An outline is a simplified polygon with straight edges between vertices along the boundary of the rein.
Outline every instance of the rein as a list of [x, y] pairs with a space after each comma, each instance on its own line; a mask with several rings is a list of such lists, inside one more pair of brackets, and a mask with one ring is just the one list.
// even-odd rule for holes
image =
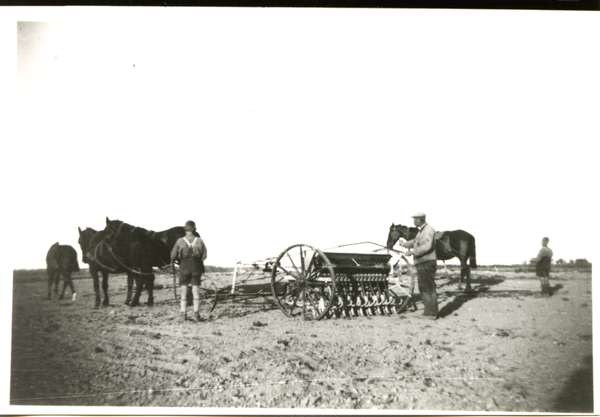
[[104, 239], [103, 239], [96, 245], [93, 256], [94, 258], [94, 262], [95, 262], [103, 268], [108, 270], [112, 272], [116, 272], [117, 271], [115, 268], [109, 267], [101, 263], [98, 259], [97, 253], [102, 243], [106, 243]]
[[[113, 272], [117, 272], [116, 268], [109, 267], [100, 262], [97, 255], [101, 245], [105, 245], [108, 250], [112, 256], [113, 260], [115, 261], [123, 268], [127, 271], [140, 275], [145, 275], [147, 276], [154, 275], [154, 272], [149, 273], [135, 270], [127, 266], [117, 255], [112, 248], [104, 238], [96, 246], [94, 250], [94, 261], [102, 267], [108, 270]], [[170, 264], [163, 267], [158, 268], [162, 271], [170, 267]]]
[[149, 276], [150, 275], [154, 275], [154, 272], [148, 273], [143, 272], [134, 270], [135, 269], [130, 268], [122, 262], [119, 258], [114, 252], [112, 248], [107, 242], [103, 241], [106, 245], [109, 251], [113, 256], [116, 261], [124, 268], [128, 271], [139, 275], [145, 275]]

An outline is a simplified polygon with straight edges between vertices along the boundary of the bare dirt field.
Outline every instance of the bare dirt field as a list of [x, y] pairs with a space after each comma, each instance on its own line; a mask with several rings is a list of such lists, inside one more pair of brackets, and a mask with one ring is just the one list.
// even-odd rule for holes
[[[110, 277], [111, 306], [94, 310], [91, 278], [75, 279], [78, 295], [77, 301], [44, 300], [46, 289], [44, 270], [38, 276], [14, 277], [13, 291], [11, 382], [10, 402], [14, 405], [47, 405], [237, 407], [475, 411], [556, 412], [593, 412], [591, 272], [570, 271], [553, 273], [550, 284], [557, 290], [551, 298], [541, 298], [539, 282], [532, 273], [482, 268], [474, 273], [474, 287], [488, 288], [490, 293], [473, 297], [444, 291], [456, 290], [457, 271], [446, 277], [438, 270], [441, 318], [436, 321], [421, 320], [422, 304], [417, 302], [419, 310], [388, 316], [334, 319], [308, 322], [288, 318], [272, 305], [270, 297], [223, 299], [205, 323], [179, 322], [172, 288], [155, 291], [155, 307], [124, 307], [125, 277]], [[221, 289], [231, 282], [231, 275], [209, 274]], [[172, 277], [158, 274], [156, 284], [172, 286]], [[257, 291], [258, 285], [244, 285], [240, 290]], [[516, 292], [496, 292], [500, 290], [520, 290]]]

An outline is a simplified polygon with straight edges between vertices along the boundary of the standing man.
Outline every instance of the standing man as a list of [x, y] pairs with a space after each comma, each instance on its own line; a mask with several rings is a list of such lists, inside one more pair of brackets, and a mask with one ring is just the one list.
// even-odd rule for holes
[[549, 297], [551, 293], [549, 281], [549, 271], [550, 273], [551, 260], [553, 256], [553, 251], [548, 247], [549, 239], [547, 236], [542, 239], [542, 247], [539, 252], [535, 260], [536, 266], [536, 275], [540, 278], [542, 295], [545, 297]]
[[171, 257], [172, 263], [177, 260], [180, 262], [179, 275], [179, 284], [182, 291], [180, 317], [183, 322], [187, 319], [187, 297], [188, 285], [191, 285], [193, 296], [194, 320], [198, 322], [202, 321], [199, 312], [200, 301], [199, 288], [204, 270], [204, 261], [207, 256], [207, 250], [204, 243], [196, 231], [196, 224], [192, 221], [185, 222], [185, 236], [177, 240], [172, 250]]
[[404, 254], [414, 256], [414, 263], [417, 271], [419, 292], [420, 292], [425, 309], [422, 318], [434, 320], [437, 319], [438, 309], [435, 275], [437, 268], [437, 261], [435, 249], [435, 231], [433, 227], [426, 223], [426, 213], [419, 212], [412, 216], [415, 226], [420, 229], [415, 238], [409, 241], [400, 241], [399, 244], [404, 247], [410, 249]]

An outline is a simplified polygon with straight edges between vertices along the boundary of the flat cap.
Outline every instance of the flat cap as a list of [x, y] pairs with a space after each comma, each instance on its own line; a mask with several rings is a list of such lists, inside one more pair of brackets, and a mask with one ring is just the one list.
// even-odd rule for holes
[[410, 217], [415, 218], [426, 217], [426, 214], [423, 212], [418, 212], [414, 214]]

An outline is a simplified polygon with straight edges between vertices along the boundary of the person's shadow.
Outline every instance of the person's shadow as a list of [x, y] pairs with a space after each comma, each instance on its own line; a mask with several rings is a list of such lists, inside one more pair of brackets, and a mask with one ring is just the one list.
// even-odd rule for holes
[[470, 294], [462, 294], [455, 296], [453, 300], [445, 305], [438, 313], [438, 318], [444, 318], [448, 316], [456, 311], [461, 308], [463, 304], [464, 304], [473, 298], [477, 297], [477, 294]]
[[574, 372], [565, 384], [562, 392], [557, 397], [554, 402], [554, 409], [550, 412], [563, 413], [593, 413], [594, 409], [593, 371], [593, 357], [590, 355], [584, 358], [585, 365]]
[[[444, 318], [450, 315], [462, 307], [468, 301], [478, 296], [479, 293], [485, 293], [493, 286], [499, 284], [505, 280], [505, 278], [501, 276], [492, 276], [490, 277], [480, 277], [472, 279], [472, 283], [477, 285], [472, 292], [466, 292], [456, 295], [453, 300], [446, 304], [443, 308], [439, 310], [438, 318]], [[458, 277], [452, 277], [446, 286], [453, 286], [458, 284]]]
[[554, 295], [554, 294], [562, 288], [563, 288], [563, 285], [561, 284], [556, 284], [555, 286], [551, 286], [550, 289], [550, 296]]

